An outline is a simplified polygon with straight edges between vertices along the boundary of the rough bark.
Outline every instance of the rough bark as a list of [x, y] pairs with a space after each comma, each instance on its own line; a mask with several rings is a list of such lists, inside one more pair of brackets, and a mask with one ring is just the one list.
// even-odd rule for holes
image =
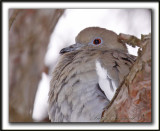
[[119, 37], [121, 41], [126, 42], [131, 45], [134, 46], [139, 46], [140, 48], [138, 52], [138, 57], [130, 72], [121, 85], [118, 89], [115, 95], [110, 104], [104, 112], [103, 111], [101, 122], [150, 122], [152, 121], [151, 116], [151, 34], [147, 35], [142, 35], [141, 40], [140, 40], [133, 36], [122, 34], [120, 34]]
[[63, 14], [64, 10], [58, 9], [20, 9], [10, 9], [9, 12], [9, 69], [9, 122], [29, 122], [33, 121], [32, 118], [32, 113], [35, 95], [37, 90], [38, 84], [41, 78], [41, 73], [47, 69], [44, 64], [44, 59], [47, 49], [50, 37], [53, 30], [62, 14]]

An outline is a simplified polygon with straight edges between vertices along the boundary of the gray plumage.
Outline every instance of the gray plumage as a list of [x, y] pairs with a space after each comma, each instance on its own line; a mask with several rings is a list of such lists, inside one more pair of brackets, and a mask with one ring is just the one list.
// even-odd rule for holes
[[[114, 32], [107, 30], [103, 28], [95, 27], [90, 27], [81, 31], [76, 38], [76, 44], [68, 47], [61, 50], [61, 55], [57, 64], [53, 72], [52, 80], [50, 84], [49, 101], [49, 117], [52, 122], [99, 122], [101, 118], [102, 113], [104, 109], [109, 103], [119, 85], [123, 80], [126, 75], [128, 74], [130, 69], [134, 62], [135, 58], [134, 56], [128, 54], [126, 46], [118, 41], [117, 36]], [[94, 45], [95, 39], [100, 41], [101, 43], [97, 45]], [[109, 91], [113, 95], [106, 95]], [[108, 83], [106, 86], [105, 82]], [[102, 70], [102, 73], [99, 72]]]

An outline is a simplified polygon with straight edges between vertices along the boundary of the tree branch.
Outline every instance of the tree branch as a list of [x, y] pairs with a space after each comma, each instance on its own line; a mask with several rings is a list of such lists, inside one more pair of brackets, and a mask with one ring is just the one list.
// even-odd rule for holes
[[142, 35], [140, 40], [135, 37], [123, 34], [124, 35], [120, 34], [119, 38], [124, 42], [126, 42], [133, 46], [139, 46], [139, 55], [137, 59], [130, 72], [121, 85], [117, 90], [117, 91], [109, 106], [106, 108], [102, 115], [101, 122], [151, 122], [151, 34], [147, 35]]

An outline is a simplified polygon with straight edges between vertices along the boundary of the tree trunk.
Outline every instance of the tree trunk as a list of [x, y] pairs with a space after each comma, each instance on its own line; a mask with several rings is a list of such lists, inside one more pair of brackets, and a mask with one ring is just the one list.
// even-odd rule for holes
[[139, 40], [135, 37], [127, 35], [121, 34], [120, 33], [119, 37], [122, 41], [126, 42], [133, 46], [138, 46], [140, 47], [137, 60], [136, 61], [127, 77], [126, 77], [124, 81], [118, 89], [113, 99], [110, 104], [104, 112], [103, 111], [101, 122], [151, 122], [151, 34], [144, 36], [142, 34], [142, 36], [141, 40]]
[[41, 73], [47, 69], [44, 64], [44, 59], [47, 49], [51, 33], [52, 33], [58, 21], [62, 14], [63, 14], [64, 10], [58, 9], [17, 9], [19, 10], [13, 9], [9, 9], [9, 30], [10, 28], [9, 35], [9, 122], [32, 122], [32, 113], [35, 95], [37, 90], [38, 84], [41, 78]]

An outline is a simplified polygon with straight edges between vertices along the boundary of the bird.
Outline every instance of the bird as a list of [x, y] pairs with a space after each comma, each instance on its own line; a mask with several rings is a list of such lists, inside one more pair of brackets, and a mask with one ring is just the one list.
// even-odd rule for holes
[[48, 109], [49, 119], [53, 122], [100, 122], [101, 117], [104, 110], [109, 104], [114, 96], [116, 91], [124, 79], [124, 78], [129, 72], [137, 57], [129, 54], [126, 44], [123, 42], [118, 40], [118, 35], [114, 32], [105, 28], [99, 27], [87, 27], [78, 33], [75, 39], [75, 44], [69, 46], [64, 48], [60, 52], [60, 56], [56, 65], [53, 71], [52, 76], [50, 83], [49, 97], [48, 100], [49, 105]]

